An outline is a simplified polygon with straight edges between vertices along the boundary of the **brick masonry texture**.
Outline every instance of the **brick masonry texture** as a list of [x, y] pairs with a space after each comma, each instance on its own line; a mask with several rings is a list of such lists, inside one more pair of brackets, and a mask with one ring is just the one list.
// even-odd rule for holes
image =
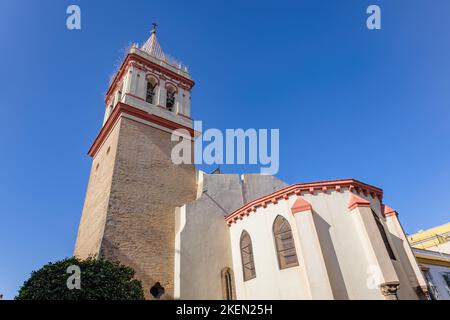
[[120, 127], [120, 120], [113, 129], [102, 147], [93, 159], [91, 168], [91, 172], [86, 193], [82, 216], [80, 221], [77, 239], [74, 252], [74, 255], [83, 259], [91, 256], [98, 257], [104, 230], [106, 216], [110, 195], [114, 167]]
[[[151, 300], [150, 288], [158, 281], [165, 290], [165, 294], [160, 299], [173, 299], [175, 220], [175, 207], [194, 200], [196, 195], [195, 169], [193, 165], [174, 165], [170, 158], [172, 147], [176, 142], [170, 142], [170, 134], [142, 123], [122, 117], [118, 124], [120, 128], [118, 139], [114, 138], [113, 132], [102, 147], [96, 157], [104, 167], [101, 180], [92, 182], [95, 169], [95, 158], [89, 185], [77, 242], [76, 251], [84, 256], [90, 251], [111, 260], [117, 260], [135, 269], [137, 279], [142, 280], [146, 297]], [[104, 202], [107, 197], [107, 209], [92, 211], [91, 208], [98, 206], [98, 202]], [[94, 229], [96, 237], [80, 239], [80, 235], [86, 238], [91, 231], [83, 231]], [[110, 147], [109, 154], [105, 159], [102, 155]], [[101, 234], [101, 243], [98, 247], [98, 234]], [[108, 178], [112, 174], [111, 183], [108, 189]], [[104, 224], [104, 232], [102, 228], [102, 220]]]

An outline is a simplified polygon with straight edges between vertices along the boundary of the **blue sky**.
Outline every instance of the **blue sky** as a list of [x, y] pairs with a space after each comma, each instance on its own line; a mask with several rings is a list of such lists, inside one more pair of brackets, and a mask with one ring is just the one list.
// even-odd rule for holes
[[[448, 222], [450, 210], [450, 77], [449, 2], [445, 0], [423, 1], [346, 0], [332, 1], [195, 1], [50, 1], [0, 1], [0, 38], [3, 44], [0, 53], [0, 87], [2, 123], [0, 127], [0, 196], [0, 293], [11, 299], [30, 272], [48, 262], [64, 258], [72, 254], [87, 184], [91, 162], [86, 153], [101, 126], [104, 110], [103, 98], [110, 77], [129, 42], [145, 42], [153, 20], [159, 23], [158, 37], [164, 50], [190, 66], [191, 73], [196, 82], [192, 97], [192, 115], [202, 121], [205, 128], [280, 128], [280, 170], [277, 176], [289, 183], [352, 177], [384, 189], [384, 201], [398, 210], [406, 233]], [[82, 30], [69, 32], [65, 26], [67, 5], [79, 4], [82, 11]], [[370, 31], [365, 27], [366, 9], [369, 4], [379, 4], [382, 12], [382, 30]], [[224, 166], [224, 172], [256, 171], [252, 168]]]

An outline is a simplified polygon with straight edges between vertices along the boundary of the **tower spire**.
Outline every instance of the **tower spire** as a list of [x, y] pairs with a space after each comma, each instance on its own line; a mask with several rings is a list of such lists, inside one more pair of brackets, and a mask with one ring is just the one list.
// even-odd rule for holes
[[158, 25], [157, 23], [153, 22], [152, 24], [152, 28], [150, 32], [151, 36], [153, 34], [156, 34], [157, 29]]
[[152, 28], [150, 32], [150, 36], [148, 40], [146, 41], [142, 47], [142, 50], [146, 51], [149, 54], [161, 60], [165, 61], [166, 59], [165, 55], [157, 39], [156, 35], [156, 31], [158, 26], [157, 23], [152, 23]]

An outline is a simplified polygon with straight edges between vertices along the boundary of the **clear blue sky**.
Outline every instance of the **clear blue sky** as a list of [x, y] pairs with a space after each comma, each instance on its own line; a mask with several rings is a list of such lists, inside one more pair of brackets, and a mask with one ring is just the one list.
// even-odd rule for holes
[[[289, 183], [352, 177], [383, 188], [385, 202], [398, 210], [405, 229], [410, 233], [450, 221], [450, 18], [449, 0], [415, 1], [357, 0], [272, 2], [212, 1], [0, 1], [0, 71], [0, 88], [2, 124], [0, 128], [0, 292], [11, 299], [31, 271], [50, 261], [61, 259], [72, 254], [89, 174], [91, 160], [86, 154], [101, 125], [104, 111], [103, 97], [110, 77], [124, 48], [131, 42], [143, 42], [147, 37], [153, 20], [160, 24], [158, 36], [164, 50], [189, 65], [196, 83], [192, 98], [193, 118], [203, 120], [205, 128], [280, 128], [280, 177]], [[67, 6], [73, 3], [80, 5], [82, 12], [82, 31], [68, 31], [65, 26]], [[365, 25], [368, 4], [378, 4], [382, 11], [382, 31], [369, 31]], [[225, 172], [237, 172], [246, 168], [224, 167]]]

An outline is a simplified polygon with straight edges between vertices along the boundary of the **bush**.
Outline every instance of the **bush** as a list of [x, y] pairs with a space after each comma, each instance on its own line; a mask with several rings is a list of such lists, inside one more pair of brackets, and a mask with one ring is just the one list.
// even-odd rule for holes
[[[90, 258], [85, 260], [80, 260], [74, 257], [52, 263], [48, 263], [37, 271], [33, 271], [30, 278], [26, 281], [20, 289], [18, 296], [14, 299], [21, 300], [140, 300], [144, 299], [144, 295], [141, 281], [137, 280], [133, 278], [135, 273], [133, 269], [116, 262], [101, 259], [99, 260]], [[73, 283], [73, 279], [72, 272], [68, 273], [67, 270], [72, 265], [79, 267], [81, 272], [80, 285], [80, 289], [69, 289], [67, 283], [70, 276], [69, 283]]]

